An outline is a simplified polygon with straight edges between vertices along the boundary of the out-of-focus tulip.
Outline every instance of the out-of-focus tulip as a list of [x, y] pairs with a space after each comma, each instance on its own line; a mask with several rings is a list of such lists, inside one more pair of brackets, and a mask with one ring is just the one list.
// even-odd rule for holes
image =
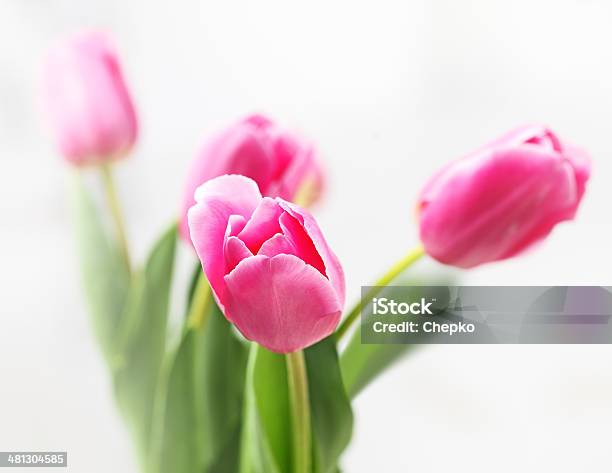
[[47, 58], [44, 73], [44, 104], [61, 152], [70, 163], [77, 165], [95, 164], [122, 157], [130, 150], [136, 138], [137, 132], [137, 120], [135, 110], [123, 76], [116, 52], [107, 36], [100, 32], [86, 32], [69, 38], [52, 48]]
[[180, 226], [181, 234], [186, 241], [190, 241], [187, 220], [187, 211], [195, 203], [194, 193], [198, 186], [211, 179], [226, 174], [239, 174], [253, 179], [259, 187], [261, 193], [266, 196], [279, 197], [306, 207], [319, 197], [323, 187], [323, 173], [313, 145], [295, 135], [280, 128], [267, 118], [260, 115], [252, 115], [236, 123], [214, 136], [206, 142], [193, 163], [188, 174], [183, 196]]
[[227, 318], [248, 338], [275, 352], [288, 353], [310, 346], [333, 332], [339, 321], [345, 298], [345, 286], [342, 268], [337, 258], [329, 247], [313, 217], [305, 210], [280, 198], [262, 197], [255, 181], [241, 175], [225, 175], [208, 181], [198, 188], [195, 195], [196, 203], [189, 211], [188, 220], [192, 240], [216, 299]]
[[427, 254], [446, 264], [467, 268], [514, 256], [546, 237], [558, 222], [573, 219], [583, 195], [590, 172], [590, 160], [584, 151], [564, 143], [550, 130], [542, 126], [523, 126], [469, 155], [447, 166], [433, 176], [421, 192], [419, 203], [420, 236]]

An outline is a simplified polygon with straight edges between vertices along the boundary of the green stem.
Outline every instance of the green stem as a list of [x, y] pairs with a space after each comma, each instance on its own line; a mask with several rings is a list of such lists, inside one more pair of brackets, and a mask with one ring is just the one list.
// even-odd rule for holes
[[189, 312], [187, 318], [187, 327], [191, 329], [198, 329], [202, 327], [206, 320], [206, 317], [209, 312], [207, 309], [211, 294], [211, 290], [208, 281], [203, 272], [199, 275], [189, 309]]
[[238, 473], [253, 473], [255, 470], [253, 450], [258, 447], [253, 440], [256, 429], [256, 405], [254, 381], [256, 360], [259, 348], [255, 342], [251, 342], [249, 349], [246, 369], [245, 392], [243, 397], [242, 420], [239, 449], [239, 468]]
[[347, 333], [351, 326], [359, 316], [366, 301], [370, 300], [375, 296], [387, 285], [401, 273], [410, 266], [420, 259], [425, 253], [424, 248], [420, 245], [410, 251], [400, 260], [391, 267], [370, 289], [353, 308], [349, 313], [336, 332], [337, 340], [339, 340]]
[[289, 392], [293, 435], [293, 453], [294, 473], [311, 473], [311, 432], [310, 409], [308, 389], [308, 382], [305, 361], [303, 352], [302, 350], [286, 354]]
[[118, 197], [114, 183], [112, 172], [110, 164], [106, 163], [100, 166], [106, 196], [114, 224], [118, 244], [129, 273], [131, 270], [131, 266], [127, 239], [125, 226], [122, 212]]

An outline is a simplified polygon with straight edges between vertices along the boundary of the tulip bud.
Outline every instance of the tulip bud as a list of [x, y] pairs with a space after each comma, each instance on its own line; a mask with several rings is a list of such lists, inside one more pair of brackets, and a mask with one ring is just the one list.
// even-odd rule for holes
[[99, 163], [122, 157], [130, 150], [136, 138], [137, 132], [137, 122], [135, 110], [122, 74], [117, 55], [108, 38], [100, 32], [89, 32], [76, 35], [58, 44], [50, 51], [46, 61], [44, 73], [44, 103], [61, 152], [67, 161], [78, 166]]
[[196, 203], [187, 214], [192, 241], [217, 301], [225, 316], [248, 338], [275, 352], [287, 353], [299, 350], [314, 344], [332, 333], [339, 322], [345, 298], [345, 283], [341, 264], [329, 247], [313, 217], [306, 211], [280, 198], [262, 197], [255, 181], [240, 175], [225, 175], [208, 181], [198, 188], [195, 194]]
[[316, 156], [313, 145], [290, 133], [279, 128], [269, 119], [260, 115], [252, 115], [236, 123], [207, 141], [193, 163], [189, 172], [183, 197], [180, 227], [181, 234], [185, 240], [190, 241], [187, 220], [187, 212], [194, 203], [194, 193], [197, 187], [208, 180], [226, 174], [239, 174], [255, 180], [263, 196], [278, 197], [306, 206], [314, 202], [319, 196], [323, 187], [323, 173]]
[[421, 192], [419, 202], [420, 236], [426, 252], [442, 263], [467, 268], [515, 256], [547, 236], [559, 222], [573, 219], [583, 195], [590, 172], [590, 160], [584, 151], [562, 142], [553, 132], [542, 126], [526, 126], [517, 129], [475, 152], [445, 167], [432, 177]]

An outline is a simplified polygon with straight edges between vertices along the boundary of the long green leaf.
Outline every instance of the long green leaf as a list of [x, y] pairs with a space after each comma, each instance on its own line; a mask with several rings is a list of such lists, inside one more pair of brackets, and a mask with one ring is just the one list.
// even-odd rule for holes
[[287, 473], [291, 471], [291, 422], [290, 418], [286, 363], [284, 356], [269, 351], [253, 343], [249, 355], [245, 390], [244, 427], [241, 441], [242, 445], [240, 464], [240, 473]]
[[[340, 356], [340, 365], [345, 387], [349, 397], [353, 399], [370, 383], [381, 374], [418, 345], [412, 344], [361, 344], [361, 332], [358, 327], [352, 335], [348, 344]], [[411, 286], [414, 290], [418, 290], [418, 286], [447, 286], [453, 284], [455, 278], [448, 274], [437, 274], [433, 275], [407, 278], [402, 276], [394, 283], [398, 286]], [[395, 286], [389, 286], [379, 295], [393, 298], [392, 293]], [[371, 311], [371, 306], [366, 306], [363, 311]], [[429, 337], [423, 333], [423, 343]]]
[[241, 430], [244, 383], [247, 357], [246, 346], [236, 338], [231, 327], [215, 303], [211, 301], [205, 323], [199, 328], [186, 329], [175, 353], [169, 357], [164, 378], [159, 386], [154, 425], [154, 449], [149, 466], [151, 472], [164, 473], [233, 473], [237, 471], [239, 455], [239, 439]]
[[[241, 473], [283, 473], [291, 471], [292, 439], [286, 364], [285, 357], [253, 344], [249, 358], [245, 405], [245, 426], [242, 439]], [[331, 337], [305, 350], [305, 358], [307, 367], [313, 431], [314, 469], [317, 473], [332, 473], [336, 471], [338, 459], [350, 440], [352, 431], [353, 416], [349, 401], [343, 386], [334, 339]]]
[[405, 355], [411, 349], [416, 345], [398, 344], [400, 345], [370, 345], [362, 344], [359, 330], [352, 337], [348, 345], [340, 357], [340, 364], [345, 385], [349, 396], [353, 399], [373, 380]]
[[175, 353], [168, 358], [158, 387], [154, 413], [151, 453], [149, 457], [148, 471], [152, 473], [196, 473], [202, 471], [204, 463], [204, 439], [198, 413], [201, 403], [201, 398], [196, 387], [196, 349], [202, 332], [190, 330], [185, 332]]
[[334, 473], [337, 468], [338, 459], [350, 441], [352, 435], [353, 417], [351, 406], [343, 384], [336, 347], [335, 337], [331, 336], [305, 350], [305, 357], [307, 367], [312, 420], [314, 457], [315, 470], [319, 473]]
[[247, 345], [238, 340], [230, 324], [213, 301], [204, 331], [203, 339], [198, 351], [199, 369], [202, 377], [199, 383], [203, 392], [202, 401], [201, 422], [204, 428], [205, 456], [204, 460], [206, 473], [234, 473], [238, 470], [239, 456], [239, 445], [242, 417], [242, 410], [248, 350]]
[[114, 383], [115, 395], [120, 409], [129, 426], [136, 441], [140, 457], [143, 461], [148, 454], [153, 406], [161, 365], [165, 351], [166, 333], [169, 299], [173, 271], [177, 233], [175, 224], [159, 240], [150, 255], [143, 270], [135, 276], [126, 310], [123, 317], [117, 343], [116, 364], [114, 368]]
[[90, 194], [84, 184], [80, 174], [75, 174], [72, 185], [72, 206], [84, 288], [88, 305], [91, 322], [97, 340], [108, 363], [112, 365], [117, 334], [127, 298], [130, 282], [129, 272], [115, 243], [108, 235], [98, 210]]

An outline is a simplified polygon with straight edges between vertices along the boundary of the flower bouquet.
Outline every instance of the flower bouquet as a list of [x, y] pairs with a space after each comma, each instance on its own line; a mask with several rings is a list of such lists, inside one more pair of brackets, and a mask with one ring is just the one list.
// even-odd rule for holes
[[[360, 300], [346, 308], [343, 267], [308, 207], [321, 196], [326, 179], [314, 144], [261, 115], [250, 115], [208, 138], [188, 173], [180, 214], [154, 245], [143, 265], [131, 259], [119, 198], [113, 184], [113, 166], [128, 155], [137, 137], [137, 116], [115, 49], [105, 34], [88, 32], [59, 43], [50, 53], [45, 72], [46, 104], [62, 155], [75, 168], [74, 205], [83, 278], [92, 325], [109, 370], [118, 408], [133, 438], [142, 471], [153, 473], [335, 473], [353, 432], [352, 400], [387, 367], [407, 352], [411, 345], [362, 345], [356, 325], [363, 308]], [[558, 223], [573, 219], [584, 193], [590, 172], [588, 155], [543, 126], [533, 125], [519, 127], [436, 172], [422, 190], [417, 203], [420, 246], [408, 252], [368, 290], [371, 297], [425, 255], [447, 265], [466, 268], [514, 257], [544, 239]], [[192, 251], [195, 267], [178, 336], [171, 338], [168, 315], [176, 246], [181, 239]], [[82, 176], [93, 171], [100, 173], [107, 200], [98, 206]]]

